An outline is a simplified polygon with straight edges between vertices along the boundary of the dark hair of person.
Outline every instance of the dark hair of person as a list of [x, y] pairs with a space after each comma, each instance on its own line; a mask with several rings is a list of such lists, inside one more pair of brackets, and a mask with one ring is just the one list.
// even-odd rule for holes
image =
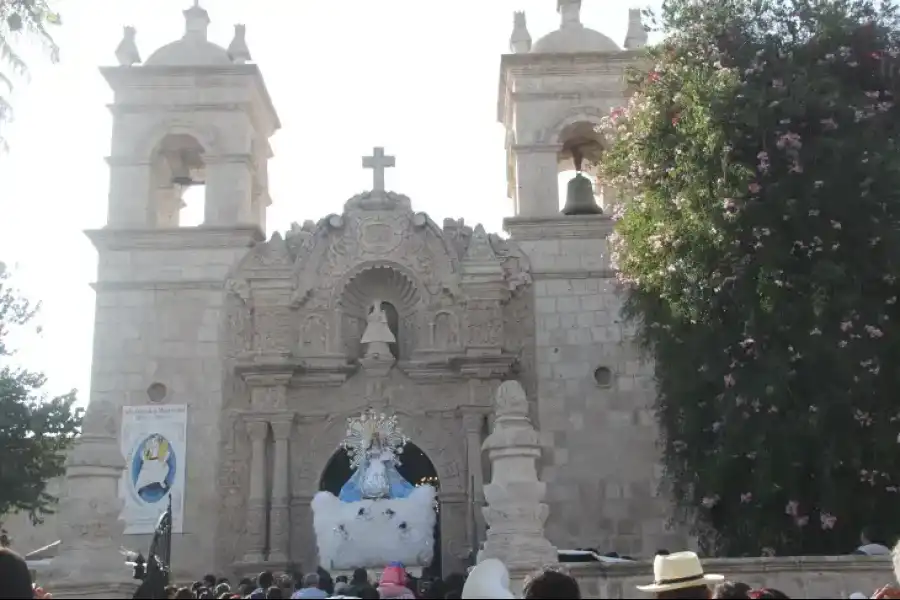
[[357, 584], [368, 583], [368, 573], [366, 569], [362, 568], [357, 568], [353, 570], [351, 582], [353, 584]]
[[25, 559], [8, 548], [2, 547], [0, 551], [0, 598], [7, 599], [29, 598], [33, 597], [33, 592], [31, 576]]
[[257, 580], [257, 586], [262, 589], [265, 590], [273, 586], [274, 582], [274, 576], [272, 572], [268, 571], [263, 571], [258, 575]]
[[752, 590], [747, 597], [754, 599], [769, 599], [780, 600], [785, 599], [790, 600], [790, 597], [783, 592], [779, 590], [771, 588], [762, 588], [764, 589]]
[[267, 589], [266, 594], [266, 599], [281, 600], [283, 597], [282, 589], [276, 586], [272, 586]]
[[523, 598], [528, 599], [565, 600], [581, 600], [580, 588], [576, 580], [568, 574], [550, 568], [546, 568], [526, 580], [523, 591]]
[[660, 600], [694, 600], [711, 598], [709, 586], [702, 585], [660, 592], [656, 592], [656, 598]]
[[380, 594], [375, 587], [367, 586], [362, 588], [359, 592], [359, 596], [361, 600], [380, 600]]
[[749, 593], [751, 589], [749, 585], [743, 582], [725, 581], [718, 584], [714, 589], [712, 599], [730, 600], [728, 599], [740, 600], [750, 598]]

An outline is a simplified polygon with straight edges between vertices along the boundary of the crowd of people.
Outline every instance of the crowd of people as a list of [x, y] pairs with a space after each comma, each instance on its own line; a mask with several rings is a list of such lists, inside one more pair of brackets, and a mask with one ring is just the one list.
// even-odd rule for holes
[[[390, 599], [457, 599], [491, 599], [516, 598], [509, 590], [509, 573], [500, 561], [491, 559], [480, 563], [466, 574], [457, 573], [442, 579], [412, 577], [400, 563], [391, 563], [384, 568], [378, 580], [373, 582], [366, 569], [356, 569], [351, 576], [332, 576], [322, 568], [302, 576], [276, 575], [269, 571], [262, 572], [253, 580], [246, 578], [236, 582], [210, 574], [190, 585], [181, 586], [171, 585], [164, 591], [167, 599], [323, 599], [327, 598]], [[661, 600], [702, 599], [772, 599], [789, 598], [785, 593], [773, 588], [754, 588], [742, 582], [728, 580], [722, 575], [705, 573], [698, 555], [690, 551], [671, 553], [662, 551], [654, 558], [652, 582], [637, 586], [637, 590]], [[0, 548], [0, 600], [28, 598], [49, 599], [54, 595], [33, 582], [26, 560], [8, 548]], [[548, 566], [526, 578], [521, 598], [578, 600], [582, 597], [578, 581], [559, 566]], [[900, 599], [900, 588], [885, 586], [868, 595], [858, 591], [849, 598]], [[900, 542], [892, 551], [895, 579], [900, 582]]]

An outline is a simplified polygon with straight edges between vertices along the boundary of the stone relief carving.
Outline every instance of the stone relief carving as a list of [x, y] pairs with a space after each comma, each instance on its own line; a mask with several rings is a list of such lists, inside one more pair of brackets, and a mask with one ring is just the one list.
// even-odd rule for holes
[[[309, 306], [310, 301], [318, 296], [331, 298], [332, 304], [325, 303], [325, 307], [330, 308], [340, 295], [341, 282], [346, 281], [348, 273], [363, 264], [392, 263], [408, 269], [414, 273], [423, 293], [433, 297], [456, 289], [458, 278], [458, 256], [444, 237], [440, 229], [423, 214], [414, 214], [409, 207], [408, 199], [390, 193], [376, 197], [365, 194], [348, 201], [345, 214], [339, 217], [341, 223], [333, 223], [334, 216], [319, 224], [315, 234], [293, 231], [292, 237], [303, 236], [302, 247], [311, 246], [302, 262], [295, 263], [295, 288], [293, 299], [295, 306]], [[376, 211], [369, 205], [374, 202], [381, 208]]]
[[482, 225], [477, 225], [472, 234], [471, 240], [466, 251], [465, 260], [475, 262], [491, 262], [496, 260], [497, 258], [489, 242], [488, 237]]
[[526, 286], [532, 283], [531, 266], [528, 257], [518, 244], [510, 240], [505, 240], [495, 234], [491, 234], [488, 239], [496, 256], [502, 261], [504, 274], [504, 278], [511, 293], [515, 293]]
[[300, 354], [306, 356], [320, 356], [326, 354], [328, 349], [328, 325], [325, 319], [318, 315], [310, 315], [305, 320], [301, 328], [300, 339]]
[[431, 345], [433, 349], [444, 350], [455, 349], [460, 346], [458, 320], [455, 315], [447, 311], [441, 311], [436, 314], [431, 326]]

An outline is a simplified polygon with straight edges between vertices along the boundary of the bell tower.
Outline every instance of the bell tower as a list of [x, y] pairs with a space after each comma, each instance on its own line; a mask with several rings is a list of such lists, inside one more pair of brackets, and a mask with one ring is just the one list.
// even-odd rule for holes
[[[584, 25], [581, 19], [582, 0], [556, 0], [561, 26], [532, 44], [512, 44], [513, 53], [502, 56], [498, 118], [506, 130], [508, 194], [513, 201], [515, 218], [548, 218], [560, 215], [559, 173], [569, 171], [578, 173], [569, 186], [569, 198], [563, 211], [570, 216], [601, 213], [587, 184], [594, 176], [591, 167], [602, 151], [602, 143], [595, 129], [603, 116], [626, 101], [624, 85], [625, 68], [637, 58], [635, 50], [641, 46], [637, 32], [643, 33], [639, 11], [630, 11], [629, 27], [628, 50], [623, 50], [609, 37]], [[593, 191], [607, 213], [615, 200], [613, 192], [600, 182]], [[529, 39], [523, 15], [517, 15], [512, 39]]]
[[[178, 457], [178, 468], [186, 470], [183, 482], [170, 488], [173, 507], [173, 551], [185, 572], [207, 572], [217, 561], [216, 512], [207, 510], [220, 498], [216, 472], [220, 439], [218, 425], [223, 408], [223, 390], [234, 384], [222, 348], [229, 330], [224, 320], [228, 274], [264, 235], [269, 197], [267, 167], [272, 154], [269, 138], [281, 127], [258, 66], [252, 63], [243, 25], [235, 25], [234, 37], [227, 49], [208, 40], [209, 13], [195, 0], [183, 13], [183, 37], [156, 50], [142, 62], [135, 27], [127, 27], [115, 54], [118, 65], [99, 69], [115, 94], [110, 109], [113, 118], [107, 224], [102, 228], [85, 232], [99, 251], [90, 407], [105, 407], [117, 424], [124, 406], [173, 405], [170, 411], [185, 409], [189, 434], [185, 457]], [[186, 194], [203, 197], [202, 223], [191, 227], [181, 218]], [[148, 533], [137, 515], [129, 499], [122, 514], [127, 535]]]
[[[531, 43], [524, 16], [515, 16], [510, 54], [502, 56], [498, 118], [506, 130], [508, 192], [515, 212], [503, 223], [511, 238], [529, 258], [533, 283], [535, 390], [534, 406], [543, 444], [540, 479], [553, 482], [545, 530], [548, 540], [559, 548], [577, 548], [600, 544], [649, 555], [655, 548], [686, 545], [679, 533], [665, 530], [668, 505], [653, 493], [659, 481], [656, 423], [651, 416], [654, 396], [653, 367], [645, 362], [620, 316], [621, 306], [608, 246], [617, 196], [593, 169], [605, 148], [596, 130], [603, 117], [627, 102], [625, 69], [642, 58], [637, 50], [648, 41], [637, 10], [627, 11], [628, 27], [624, 32], [624, 49], [604, 34], [589, 28], [581, 12], [592, 0], [544, 0], [544, 10], [558, 9], [560, 28]], [[597, 460], [605, 452], [603, 444], [611, 444], [628, 462]], [[598, 517], [589, 523], [572, 515], [592, 510]], [[564, 203], [559, 196], [560, 179], [569, 189]]]
[[182, 38], [158, 49], [141, 65], [135, 41], [135, 28], [128, 27], [116, 53], [120, 66], [101, 68], [101, 72], [114, 92], [112, 152], [108, 160], [110, 168], [110, 187], [107, 228], [164, 229], [179, 227], [184, 194], [191, 187], [205, 187], [203, 227], [265, 230], [265, 210], [271, 202], [268, 194], [267, 163], [272, 154], [268, 139], [281, 126], [258, 67], [251, 63], [243, 25], [235, 25], [235, 38], [227, 50], [207, 40], [209, 13], [196, 3], [184, 12], [185, 28]]

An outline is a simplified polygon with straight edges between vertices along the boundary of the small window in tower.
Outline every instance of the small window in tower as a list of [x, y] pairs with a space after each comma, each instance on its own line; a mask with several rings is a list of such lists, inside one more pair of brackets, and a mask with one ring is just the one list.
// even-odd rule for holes
[[607, 388], [611, 387], [613, 378], [612, 372], [609, 368], [603, 366], [597, 367], [594, 372], [594, 377], [596, 384], [600, 387]]

